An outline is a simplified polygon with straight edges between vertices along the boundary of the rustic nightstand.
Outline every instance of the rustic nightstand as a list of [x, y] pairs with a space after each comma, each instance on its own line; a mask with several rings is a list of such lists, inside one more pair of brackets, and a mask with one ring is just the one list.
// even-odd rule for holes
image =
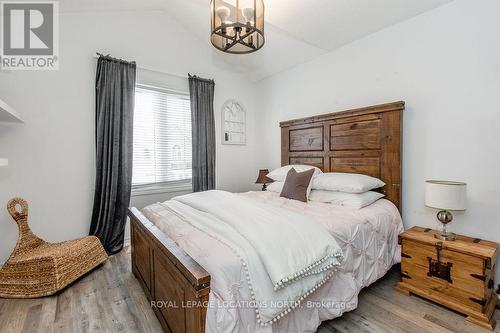
[[491, 330], [496, 326], [493, 316], [498, 299], [494, 291], [494, 285], [495, 265], [498, 252], [498, 244], [493, 242], [458, 235], [456, 241], [444, 241], [434, 238], [436, 230], [414, 227], [399, 235], [399, 241], [402, 250], [401, 273], [401, 282], [396, 284], [395, 289], [407, 295], [415, 294], [467, 315], [469, 321]]

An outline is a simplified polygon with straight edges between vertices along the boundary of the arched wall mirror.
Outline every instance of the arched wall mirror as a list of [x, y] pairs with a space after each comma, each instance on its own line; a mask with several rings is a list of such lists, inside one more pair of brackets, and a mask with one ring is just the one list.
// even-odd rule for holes
[[222, 107], [222, 143], [230, 145], [246, 145], [246, 111], [242, 104], [235, 100], [232, 99], [225, 102]]

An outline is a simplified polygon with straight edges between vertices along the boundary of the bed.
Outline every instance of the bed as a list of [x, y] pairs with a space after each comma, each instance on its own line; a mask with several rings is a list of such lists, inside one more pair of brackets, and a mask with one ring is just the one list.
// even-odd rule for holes
[[162, 203], [146, 207], [142, 212], [134, 208], [129, 210], [132, 232], [132, 268], [164, 329], [168, 332], [314, 332], [322, 321], [334, 318], [356, 308], [358, 292], [384, 275], [392, 265], [400, 261], [397, 236], [403, 230], [399, 211], [401, 207], [401, 138], [403, 101], [281, 122], [281, 165], [304, 164], [316, 166], [325, 171], [361, 173], [381, 178], [387, 185], [381, 189], [386, 198], [358, 211], [321, 203], [302, 203], [282, 198], [271, 192], [251, 192], [238, 195], [245, 200], [262, 203], [301, 214], [326, 228], [342, 249], [345, 257], [336, 274], [289, 314], [272, 325], [264, 326], [259, 324], [251, 307], [242, 305], [238, 301], [247, 299], [251, 292], [245, 282], [244, 271], [240, 261], [221, 243], [181, 219]]

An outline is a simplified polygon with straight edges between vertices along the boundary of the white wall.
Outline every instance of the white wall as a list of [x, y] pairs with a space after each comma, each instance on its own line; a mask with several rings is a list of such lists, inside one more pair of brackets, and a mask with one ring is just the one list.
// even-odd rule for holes
[[[405, 99], [407, 108], [404, 114], [403, 199], [403, 219], [406, 228], [416, 225], [436, 227], [435, 211], [424, 207], [424, 181], [430, 178], [460, 180], [468, 182], [468, 210], [464, 213], [457, 213], [451, 227], [455, 232], [500, 242], [500, 42], [499, 0], [476, 1], [457, 0], [449, 4], [364, 38], [319, 58], [261, 82], [260, 89], [265, 101], [261, 107], [267, 129], [260, 143], [268, 145], [267, 167], [277, 167], [280, 162], [279, 121], [349, 108]], [[497, 267], [497, 278], [500, 273]]]
[[[0, 72], [0, 98], [16, 108], [22, 115], [26, 123], [22, 125], [0, 124], [0, 157], [9, 157], [10, 167], [0, 169], [0, 207], [4, 206], [12, 196], [26, 197], [30, 204], [30, 224], [35, 232], [49, 241], [60, 241], [86, 235], [89, 229], [93, 197], [94, 177], [94, 100], [95, 52], [108, 53], [113, 56], [137, 61], [138, 66], [161, 72], [184, 74], [190, 73], [216, 79], [215, 102], [217, 133], [217, 187], [233, 191], [242, 191], [257, 187], [252, 184], [257, 174], [258, 166], [255, 161], [255, 124], [256, 106], [254, 102], [253, 85], [237, 75], [226, 71], [209, 42], [196, 39], [166, 14], [158, 12], [66, 13], [60, 16], [60, 71], [34, 72]], [[248, 109], [248, 144], [244, 146], [221, 146], [220, 141], [220, 108], [225, 100], [231, 98], [239, 99]], [[7, 258], [14, 246], [17, 234], [15, 225], [5, 209], [0, 208], [0, 262]], [[172, 195], [162, 194], [149, 197], [133, 197], [132, 204], [143, 206], [150, 202], [165, 200]]]

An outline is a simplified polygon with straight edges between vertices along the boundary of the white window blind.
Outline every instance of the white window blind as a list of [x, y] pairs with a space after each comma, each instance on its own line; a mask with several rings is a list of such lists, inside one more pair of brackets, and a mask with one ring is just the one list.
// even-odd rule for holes
[[137, 86], [135, 96], [133, 148], [133, 176], [132, 183], [135, 188], [146, 185], [182, 181], [190, 181], [192, 177], [192, 145], [190, 101], [187, 94], [174, 93], [166, 90], [144, 86]]

